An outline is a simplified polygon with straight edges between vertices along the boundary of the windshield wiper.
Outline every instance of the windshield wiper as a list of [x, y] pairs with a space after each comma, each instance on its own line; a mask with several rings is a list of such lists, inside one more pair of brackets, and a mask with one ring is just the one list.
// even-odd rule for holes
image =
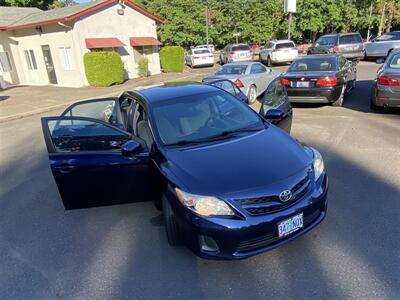
[[180, 146], [194, 144], [198, 144], [206, 142], [214, 141], [224, 139], [229, 136], [236, 133], [245, 132], [259, 131], [266, 127], [262, 126], [258, 126], [256, 127], [247, 127], [224, 131], [219, 134], [216, 135], [203, 138], [191, 140], [180, 140], [174, 143], [165, 144], [164, 146]]

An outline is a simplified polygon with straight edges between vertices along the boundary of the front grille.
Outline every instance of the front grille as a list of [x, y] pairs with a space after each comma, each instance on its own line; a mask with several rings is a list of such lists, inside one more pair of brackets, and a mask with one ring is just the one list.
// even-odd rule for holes
[[293, 195], [292, 199], [287, 202], [281, 202], [278, 195], [265, 196], [254, 198], [250, 198], [242, 199], [238, 200], [238, 201], [246, 211], [253, 215], [258, 215], [277, 211], [285, 209], [289, 207], [295, 203], [299, 200], [308, 192], [311, 183], [310, 176], [309, 171], [306, 176], [298, 182], [290, 189]]
[[[237, 252], [246, 252], [256, 250], [267, 246], [271, 244], [280, 240], [284, 240], [286, 238], [290, 237], [290, 236], [279, 239], [277, 231], [275, 231], [266, 234], [246, 241], [240, 242], [237, 248]], [[320, 216], [321, 212], [319, 209], [314, 212], [310, 214], [305, 216], [303, 222], [303, 228], [305, 228], [313, 222]]]

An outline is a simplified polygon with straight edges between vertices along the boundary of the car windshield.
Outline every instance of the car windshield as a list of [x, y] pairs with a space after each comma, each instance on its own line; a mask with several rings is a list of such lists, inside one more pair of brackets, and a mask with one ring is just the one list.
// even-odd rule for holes
[[232, 51], [246, 51], [250, 50], [250, 47], [247, 45], [235, 45], [237, 46], [232, 46]]
[[207, 49], [201, 49], [199, 50], [194, 50], [193, 53], [196, 54], [208, 54], [211, 52]]
[[245, 74], [247, 67], [247, 65], [226, 65], [222, 67], [215, 73], [217, 75], [232, 74], [238, 75], [243, 74]]
[[390, 62], [389, 67], [392, 68], [400, 69], [400, 53], [396, 54], [395, 54], [392, 58]]
[[264, 127], [264, 123], [258, 115], [231, 95], [223, 91], [213, 92], [193, 95], [171, 99], [157, 103], [152, 108], [152, 114], [155, 121], [156, 131], [162, 143], [167, 146], [176, 146], [194, 143], [202, 143], [211, 141], [222, 138], [227, 138], [239, 132], [247, 131], [260, 130]]
[[321, 36], [316, 42], [317, 45], [325, 46], [326, 45], [335, 45], [337, 42], [337, 36]]
[[288, 72], [294, 72], [315, 71], [335, 71], [336, 69], [336, 59], [334, 58], [326, 58], [320, 57], [322, 58], [304, 59], [300, 59], [292, 63], [293, 64], [289, 67]]
[[289, 42], [287, 43], [280, 43], [276, 44], [276, 49], [290, 48], [294, 48], [296, 46], [293, 43]]

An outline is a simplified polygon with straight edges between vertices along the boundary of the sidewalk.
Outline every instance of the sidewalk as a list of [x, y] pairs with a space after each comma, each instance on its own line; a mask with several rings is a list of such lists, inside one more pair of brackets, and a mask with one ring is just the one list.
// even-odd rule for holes
[[62, 108], [79, 100], [95, 98], [99, 98], [119, 95], [124, 91], [132, 89], [138, 89], [171, 81], [200, 81], [206, 75], [214, 71], [212, 68], [190, 70], [186, 69], [183, 73], [168, 73], [156, 75], [146, 78], [134, 79], [127, 81], [123, 84], [109, 87], [99, 88], [92, 87], [74, 88], [70, 88], [51, 86], [20, 86], [0, 91], [0, 123], [6, 122], [11, 120]]

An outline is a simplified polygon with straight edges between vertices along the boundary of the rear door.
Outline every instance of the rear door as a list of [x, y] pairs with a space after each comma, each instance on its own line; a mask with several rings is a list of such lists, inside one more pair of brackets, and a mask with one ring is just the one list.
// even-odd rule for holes
[[[100, 120], [73, 116], [74, 117], [50, 117], [42, 118], [42, 128], [48, 152], [51, 169], [64, 205], [65, 210], [119, 204], [149, 200], [148, 160], [148, 150], [143, 142], [127, 132]], [[122, 145], [132, 139], [142, 144], [142, 151], [130, 157], [122, 155], [121, 150]]]
[[288, 99], [287, 93], [280, 76], [271, 82], [268, 86], [265, 92], [262, 100], [262, 104], [259, 113], [264, 117], [270, 109], [280, 109], [283, 113], [281, 119], [269, 120], [273, 124], [290, 133], [291, 129], [293, 112], [290, 103]]

